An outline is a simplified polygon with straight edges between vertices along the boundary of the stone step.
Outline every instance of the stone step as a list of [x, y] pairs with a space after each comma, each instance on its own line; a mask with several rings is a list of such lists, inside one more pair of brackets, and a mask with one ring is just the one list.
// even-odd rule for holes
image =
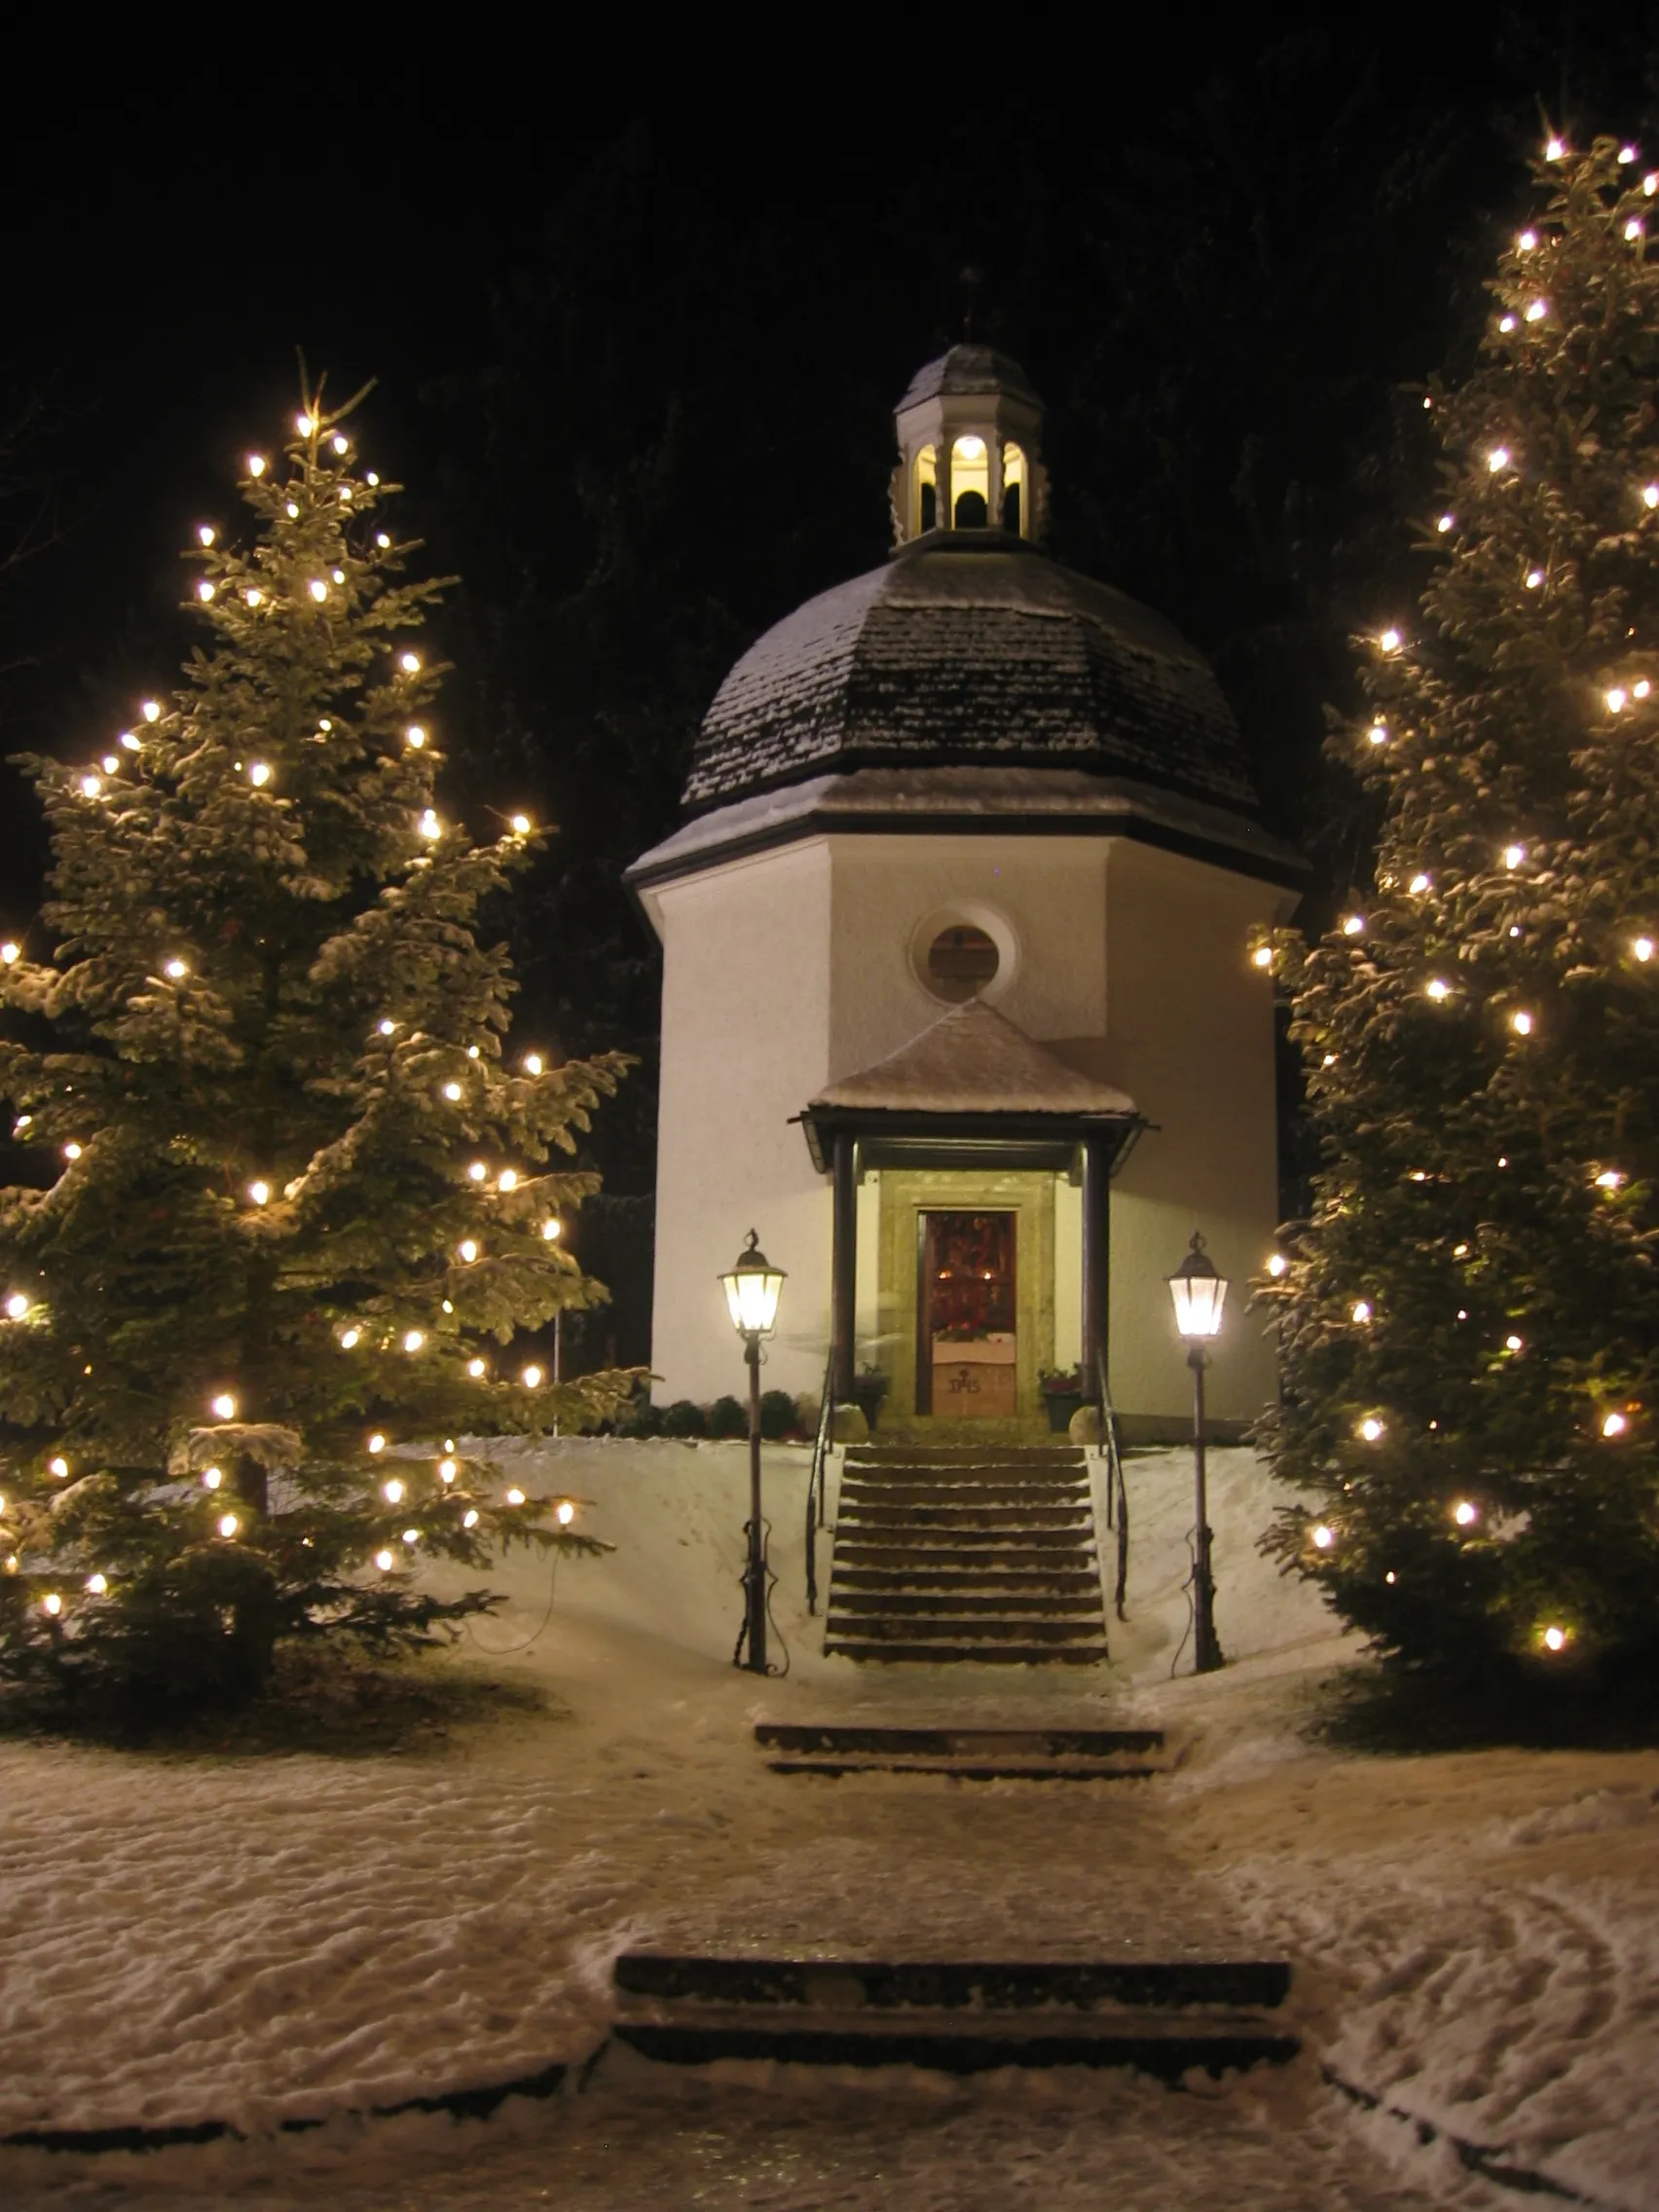
[[1089, 1616], [1060, 1619], [1007, 1617], [998, 1614], [932, 1613], [917, 1616], [874, 1615], [844, 1615], [837, 1610], [833, 1596], [827, 1625], [827, 1637], [853, 1636], [862, 1640], [940, 1638], [952, 1641], [1069, 1643], [1104, 1635], [1103, 1615], [1098, 1608]]
[[973, 1578], [975, 1587], [989, 1586], [1012, 1566], [1037, 1570], [1099, 1576], [1091, 1546], [1072, 1546], [1042, 1552], [1024, 1551], [1011, 1556], [994, 1552], [930, 1547], [927, 1551], [877, 1545], [863, 1545], [836, 1556], [830, 1589], [839, 1588], [843, 1571], [854, 1567], [899, 1573], [910, 1587], [909, 1577], [933, 1567]]
[[979, 1570], [920, 1567], [910, 1565], [889, 1567], [845, 1566], [834, 1572], [834, 1588], [866, 1592], [918, 1593], [958, 1591], [977, 1593], [1004, 1591], [1012, 1595], [1072, 1595], [1099, 1589], [1099, 1573], [1091, 1567], [1043, 1568], [996, 1567]]
[[969, 1445], [898, 1444], [887, 1446], [871, 1443], [849, 1446], [844, 1456], [848, 1465], [944, 1465], [986, 1464], [1004, 1466], [1086, 1465], [1088, 1456], [1081, 1447], [1068, 1444], [1035, 1446], [989, 1443]]
[[864, 2068], [908, 2065], [964, 2076], [1003, 2067], [1131, 2066], [1173, 2083], [1194, 2067], [1215, 2074], [1263, 2062], [1283, 2063], [1297, 2055], [1297, 2038], [1268, 2016], [1288, 1987], [1288, 1969], [1274, 1961], [1058, 1964], [674, 1959], [655, 1954], [625, 1954], [616, 1961], [616, 2041], [658, 2062], [696, 2066], [731, 2058]]
[[852, 1503], [842, 1496], [837, 1513], [837, 1527], [914, 1530], [918, 1533], [942, 1530], [1028, 1530], [1033, 1531], [1092, 1530], [1092, 1521], [1087, 1510], [1069, 1501], [1029, 1505], [989, 1503], [930, 1505], [866, 1501]]
[[907, 1774], [976, 1783], [1014, 1781], [1053, 1782], [1092, 1782], [1150, 1781], [1164, 1771], [1150, 1765], [1135, 1766], [1014, 1759], [989, 1762], [862, 1759], [828, 1760], [780, 1758], [767, 1761], [768, 1771], [783, 1775], [814, 1775], [830, 1779], [863, 1775], [890, 1776]]
[[929, 1757], [1035, 1755], [1100, 1759], [1161, 1752], [1166, 1743], [1162, 1729], [977, 1728], [759, 1722], [755, 1725], [755, 1741], [761, 1748], [801, 1755], [881, 1754]]
[[930, 1505], [962, 1506], [995, 1505], [1037, 1506], [1054, 1505], [1088, 1506], [1092, 1498], [1088, 1484], [1059, 1483], [989, 1482], [965, 1484], [904, 1482], [875, 1483], [844, 1479], [839, 1493], [844, 1505], [856, 1501], [877, 1505]]
[[967, 1640], [954, 1643], [922, 1641], [889, 1641], [847, 1636], [834, 1640], [827, 1634], [825, 1654], [879, 1663], [1026, 1665], [1095, 1664], [1107, 1660], [1108, 1652], [1104, 1638], [1097, 1644], [982, 1643]]
[[915, 1615], [988, 1614], [1049, 1618], [1074, 1614], [1103, 1619], [1103, 1607], [1099, 1588], [1071, 1594], [986, 1593], [977, 1589], [928, 1593], [908, 1591], [867, 1591], [845, 1588], [836, 1583], [831, 1601], [832, 1612], [845, 1617], [870, 1615], [888, 1617]]

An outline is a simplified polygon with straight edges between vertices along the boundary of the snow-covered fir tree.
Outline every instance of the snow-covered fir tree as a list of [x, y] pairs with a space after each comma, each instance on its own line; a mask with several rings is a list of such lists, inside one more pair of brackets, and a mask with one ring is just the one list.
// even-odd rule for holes
[[147, 702], [100, 759], [29, 762], [52, 832], [51, 896], [37, 937], [5, 945], [0, 1086], [36, 1176], [0, 1197], [0, 1677], [186, 1703], [258, 1693], [280, 1639], [332, 1635], [383, 1646], [419, 1641], [494, 1602], [482, 1590], [441, 1600], [421, 1579], [433, 1555], [480, 1568], [500, 1543], [584, 1544], [558, 1499], [523, 1493], [454, 1449], [457, 1434], [589, 1426], [625, 1397], [631, 1379], [609, 1374], [552, 1387], [527, 1333], [601, 1296], [562, 1247], [562, 1219], [597, 1181], [565, 1161], [625, 1065], [615, 1054], [560, 1066], [505, 1048], [512, 983], [504, 953], [478, 941], [478, 909], [526, 864], [538, 832], [521, 816], [476, 846], [437, 800], [436, 677], [419, 635], [437, 586], [409, 578], [378, 476], [357, 467], [349, 412], [330, 414], [306, 404], [282, 459], [249, 456], [240, 491], [254, 522], [243, 537], [201, 527], [189, 589], [203, 631], [175, 692]]
[[1484, 1670], [1649, 1656], [1659, 1647], [1659, 173], [1615, 140], [1579, 152], [1553, 138], [1536, 166], [1537, 213], [1500, 257], [1478, 363], [1465, 384], [1425, 397], [1442, 444], [1443, 509], [1424, 529], [1436, 556], [1420, 617], [1382, 627], [1368, 648], [1369, 718], [1339, 741], [1380, 804], [1375, 878], [1317, 947], [1263, 947], [1284, 973], [1323, 1159], [1311, 1220], [1289, 1234], [1264, 1291], [1276, 1309], [1286, 1394], [1268, 1435], [1278, 1472], [1299, 1488], [1272, 1542], [1396, 1659]]

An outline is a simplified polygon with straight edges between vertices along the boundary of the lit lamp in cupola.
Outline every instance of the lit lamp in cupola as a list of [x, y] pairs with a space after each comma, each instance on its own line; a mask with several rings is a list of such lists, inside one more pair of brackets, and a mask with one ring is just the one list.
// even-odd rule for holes
[[1194, 1376], [1194, 1432], [1196, 1501], [1193, 1586], [1195, 1672], [1217, 1671], [1224, 1663], [1214, 1624], [1214, 1585], [1211, 1569], [1211, 1532], [1207, 1523], [1206, 1451], [1204, 1394], [1205, 1344], [1219, 1334], [1228, 1284], [1207, 1255], [1202, 1235], [1195, 1231], [1183, 1262], [1167, 1280], [1179, 1334], [1188, 1346], [1188, 1360]]
[[1035, 538], [1042, 531], [1045, 481], [1038, 458], [1041, 413], [1037, 397], [1017, 365], [987, 347], [962, 343], [926, 367], [912, 383], [896, 412], [902, 459], [892, 490], [899, 543], [937, 532], [963, 533], [995, 530], [1014, 538]]

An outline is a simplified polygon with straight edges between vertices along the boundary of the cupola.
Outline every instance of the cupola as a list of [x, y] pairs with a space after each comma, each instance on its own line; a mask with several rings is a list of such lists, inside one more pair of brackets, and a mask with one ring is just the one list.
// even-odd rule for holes
[[1047, 482], [1041, 460], [1042, 404], [1018, 363], [987, 347], [962, 342], [918, 372], [895, 411], [900, 461], [893, 479], [892, 502], [896, 543], [903, 545], [932, 533], [994, 529], [1015, 537], [1040, 539], [1046, 519]]

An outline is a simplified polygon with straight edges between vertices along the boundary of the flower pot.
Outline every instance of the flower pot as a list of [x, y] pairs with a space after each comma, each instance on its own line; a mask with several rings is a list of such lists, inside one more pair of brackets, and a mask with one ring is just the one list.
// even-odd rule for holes
[[1050, 1430], [1054, 1433], [1067, 1433], [1073, 1416], [1086, 1401], [1083, 1391], [1046, 1391], [1044, 1395], [1048, 1413]]

